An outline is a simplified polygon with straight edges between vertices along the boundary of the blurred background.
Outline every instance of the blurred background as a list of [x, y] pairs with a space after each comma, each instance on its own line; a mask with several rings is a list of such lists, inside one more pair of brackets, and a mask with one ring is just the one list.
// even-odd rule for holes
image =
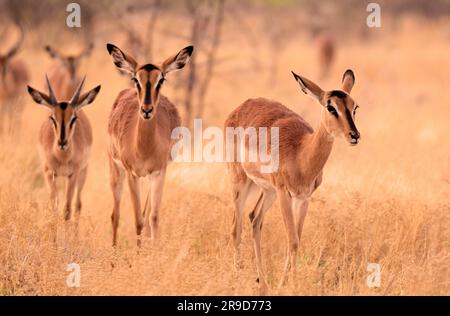
[[[105, 48], [106, 42], [114, 43], [142, 63], [159, 62], [188, 45], [195, 45], [195, 53], [186, 68], [169, 76], [162, 92], [177, 105], [185, 126], [192, 126], [194, 118], [202, 118], [204, 126], [222, 126], [227, 115], [248, 98], [261, 96], [279, 101], [299, 113], [314, 127], [319, 123], [320, 108], [300, 91], [290, 72], [294, 71], [314, 81], [325, 90], [339, 89], [342, 75], [347, 68], [353, 69], [357, 79], [351, 96], [361, 105], [355, 121], [362, 135], [362, 143], [352, 149], [338, 139], [324, 171], [323, 184], [314, 195], [306, 221], [300, 248], [299, 289], [284, 288], [280, 295], [450, 295], [450, 155], [449, 132], [450, 97], [447, 92], [450, 82], [450, 0], [417, 0], [377, 1], [381, 8], [381, 28], [369, 28], [366, 21], [369, 1], [257, 0], [219, 0], [77, 1], [81, 7], [81, 28], [67, 28], [66, 23], [68, 1], [0, 0], [0, 58], [9, 54], [20, 71], [9, 73], [5, 69], [0, 90], [0, 295], [49, 294], [256, 295], [251, 235], [246, 224], [242, 250], [245, 266], [239, 274], [232, 271], [232, 248], [229, 244], [232, 210], [224, 164], [172, 164], [169, 169], [161, 213], [161, 245], [136, 254], [133, 216], [127, 191], [123, 196], [119, 251], [111, 250], [110, 214], [112, 206], [106, 150], [107, 116], [118, 93], [131, 85], [131, 80], [116, 70]], [[94, 128], [94, 146], [84, 198], [80, 239], [60, 238], [55, 249], [48, 235], [48, 197], [36, 148], [39, 127], [48, 114], [45, 109], [34, 104], [25, 93], [26, 83], [45, 91], [44, 75], [63, 63], [44, 49], [48, 45], [61, 56], [81, 56], [76, 76], [87, 75], [86, 89], [101, 83], [102, 90], [94, 104], [85, 109]], [[274, 287], [280, 278], [286, 243], [284, 227], [278, 209], [275, 205], [269, 212], [264, 226], [262, 246], [269, 283]], [[65, 266], [71, 262], [80, 263], [82, 271], [82, 286], [78, 289], [67, 288]], [[382, 265], [382, 285], [379, 289], [366, 287], [367, 264], [375, 262]], [[142, 180], [142, 189], [147, 190], [147, 182]], [[60, 182], [61, 193], [66, 183]]]

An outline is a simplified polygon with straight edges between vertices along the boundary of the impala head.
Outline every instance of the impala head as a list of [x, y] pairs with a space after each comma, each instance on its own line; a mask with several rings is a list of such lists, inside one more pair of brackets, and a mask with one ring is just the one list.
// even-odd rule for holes
[[107, 44], [107, 49], [113, 60], [117, 68], [128, 73], [135, 85], [140, 105], [140, 117], [145, 120], [150, 120], [155, 114], [159, 101], [161, 88], [165, 80], [167, 74], [172, 71], [182, 69], [188, 61], [193, 52], [193, 46], [186, 47], [176, 54], [170, 57], [160, 64], [149, 64], [139, 65], [132, 57], [125, 53], [117, 47], [111, 44]]
[[349, 69], [344, 73], [342, 81], [342, 86], [341, 90], [323, 91], [321, 88], [311, 81], [292, 72], [296, 81], [298, 82], [303, 92], [314, 99], [323, 107], [322, 116], [322, 123], [328, 132], [335, 137], [342, 137], [345, 139], [352, 145], [358, 144], [360, 138], [360, 134], [354, 122], [355, 118], [356, 110], [359, 107], [350, 95], [353, 86], [355, 81], [355, 77], [353, 71]]
[[46, 79], [48, 90], [48, 94], [43, 93], [29, 86], [28, 87], [28, 92], [36, 103], [46, 106], [51, 112], [49, 119], [51, 120], [54, 127], [55, 139], [56, 140], [55, 144], [59, 150], [64, 151], [69, 148], [73, 136], [77, 121], [77, 112], [85, 106], [92, 103], [95, 99], [100, 90], [101, 86], [100, 85], [82, 95], [81, 93], [85, 79], [82, 80], [70, 101], [58, 102], [47, 76]]
[[83, 59], [89, 56], [93, 52], [94, 45], [91, 43], [85, 50], [80, 53], [76, 55], [64, 55], [55, 49], [48, 45], [45, 48], [46, 52], [50, 55], [51, 58], [56, 59], [64, 66], [69, 73], [71, 78], [75, 80], [77, 73], [77, 71]]
[[0, 71], [1, 79], [4, 80], [7, 73], [9, 62], [18, 52], [23, 43], [24, 39], [24, 33], [22, 27], [18, 26], [19, 31], [19, 35], [18, 38], [13, 46], [4, 54], [0, 54]]

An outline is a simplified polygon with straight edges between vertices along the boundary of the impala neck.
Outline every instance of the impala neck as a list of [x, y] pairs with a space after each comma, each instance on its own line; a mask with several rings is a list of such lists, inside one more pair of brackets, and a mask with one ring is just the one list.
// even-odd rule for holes
[[300, 153], [298, 156], [300, 160], [300, 165], [304, 167], [303, 173], [306, 178], [312, 181], [319, 175], [328, 159], [331, 152], [334, 140], [334, 137], [328, 133], [323, 123], [321, 122], [320, 126], [309, 138], [305, 144], [300, 151]]
[[155, 150], [156, 138], [156, 132], [157, 108], [155, 111], [153, 118], [149, 120], [144, 120], [140, 117], [138, 117], [138, 122], [136, 128], [135, 141], [136, 151], [139, 157], [147, 157], [151, 155]]

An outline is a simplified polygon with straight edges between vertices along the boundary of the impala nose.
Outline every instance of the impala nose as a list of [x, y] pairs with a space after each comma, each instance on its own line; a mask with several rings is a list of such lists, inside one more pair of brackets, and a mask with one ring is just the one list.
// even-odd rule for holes
[[142, 117], [147, 120], [151, 118], [152, 116], [153, 111], [153, 107], [152, 107], [147, 110], [145, 108], [141, 107], [141, 109]]
[[359, 143], [360, 135], [361, 134], [357, 131], [350, 131], [349, 134], [349, 141], [351, 145], [355, 145]]
[[62, 150], [63, 150], [67, 147], [68, 141], [66, 140], [62, 140], [64, 141], [59, 140], [58, 143], [58, 147]]

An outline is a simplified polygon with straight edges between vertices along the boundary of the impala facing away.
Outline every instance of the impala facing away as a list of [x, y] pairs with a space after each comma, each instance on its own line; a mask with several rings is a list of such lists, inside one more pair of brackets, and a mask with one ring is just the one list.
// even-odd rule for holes
[[93, 50], [94, 46], [91, 42], [86, 49], [77, 55], [64, 55], [50, 46], [46, 46], [45, 49], [50, 57], [58, 61], [52, 67], [49, 74], [49, 79], [53, 84], [54, 92], [61, 98], [67, 100], [74, 94], [77, 85], [80, 81], [80, 77], [77, 73], [83, 59], [89, 57]]
[[76, 206], [76, 219], [78, 224], [79, 217], [82, 205], [81, 202], [81, 194], [86, 178], [88, 165], [88, 161], [92, 144], [92, 132], [90, 123], [82, 108], [94, 101], [101, 88], [100, 85], [84, 94], [80, 95], [84, 82], [83, 78], [70, 101], [65, 101], [61, 102], [57, 100], [48, 78], [46, 78], [49, 93], [47, 95], [28, 86], [28, 91], [32, 98], [35, 102], [46, 107], [50, 110], [50, 116], [42, 124], [39, 135], [39, 144], [40, 154], [43, 165], [45, 179], [50, 191], [50, 198], [53, 211], [56, 211], [58, 204], [58, 195], [55, 181], [57, 176], [67, 177], [68, 181], [66, 196], [66, 203], [64, 209], [66, 221], [70, 220], [72, 199], [74, 194], [75, 189], [77, 189]]
[[0, 135], [2, 132], [6, 121], [10, 123], [9, 130], [14, 125], [13, 121], [14, 115], [16, 115], [16, 119], [18, 122], [23, 109], [22, 97], [24, 96], [25, 88], [29, 78], [28, 72], [26, 67], [22, 60], [15, 58], [24, 40], [24, 33], [22, 28], [18, 26], [19, 34], [18, 38], [14, 45], [4, 54], [0, 54]]
[[[173, 143], [171, 136], [172, 130], [180, 125], [180, 118], [177, 110], [173, 104], [164, 96], [160, 92], [166, 76], [169, 72], [184, 68], [194, 50], [192, 46], [184, 48], [177, 54], [167, 59], [160, 64], [148, 64], [140, 65], [130, 56], [111, 44], [107, 44], [107, 49], [117, 67], [130, 75], [135, 87], [121, 91], [114, 103], [109, 117], [108, 134], [108, 151], [110, 167], [110, 178], [114, 201], [112, 217], [113, 235], [113, 245], [117, 245], [117, 234], [120, 212], [120, 204], [125, 174], [126, 175], [135, 215], [135, 220], [137, 239], [137, 245], [141, 243], [141, 233], [145, 223], [145, 234], [155, 240], [157, 236], [158, 218], [167, 164], [170, 159], [170, 150]], [[141, 212], [139, 182], [139, 178], [148, 176], [150, 180], [150, 187], [143, 213]], [[151, 224], [148, 222], [151, 216]]]
[[[290, 269], [292, 271], [295, 283], [296, 259], [303, 225], [310, 197], [322, 180], [322, 171], [331, 151], [334, 139], [341, 136], [352, 145], [358, 144], [360, 135], [354, 123], [355, 113], [358, 106], [349, 94], [354, 84], [355, 78], [352, 70], [347, 70], [343, 77], [342, 90], [324, 91], [308, 79], [293, 73], [303, 92], [318, 102], [322, 109], [320, 126], [314, 131], [303, 118], [280, 103], [262, 98], [247, 100], [229, 115], [225, 123], [225, 127], [279, 127], [279, 170], [270, 174], [261, 173], [259, 164], [254, 162], [240, 162], [228, 163], [235, 211], [233, 221], [232, 235], [235, 248], [235, 263], [239, 264], [239, 247], [241, 239], [243, 208], [250, 191], [254, 188], [259, 189], [259, 199], [250, 214], [259, 286], [261, 294], [265, 294], [268, 288], [263, 271], [260, 245], [262, 224], [266, 212], [278, 197], [289, 242], [284, 272], [280, 286], [286, 282]], [[242, 149], [248, 153], [248, 141]]]

